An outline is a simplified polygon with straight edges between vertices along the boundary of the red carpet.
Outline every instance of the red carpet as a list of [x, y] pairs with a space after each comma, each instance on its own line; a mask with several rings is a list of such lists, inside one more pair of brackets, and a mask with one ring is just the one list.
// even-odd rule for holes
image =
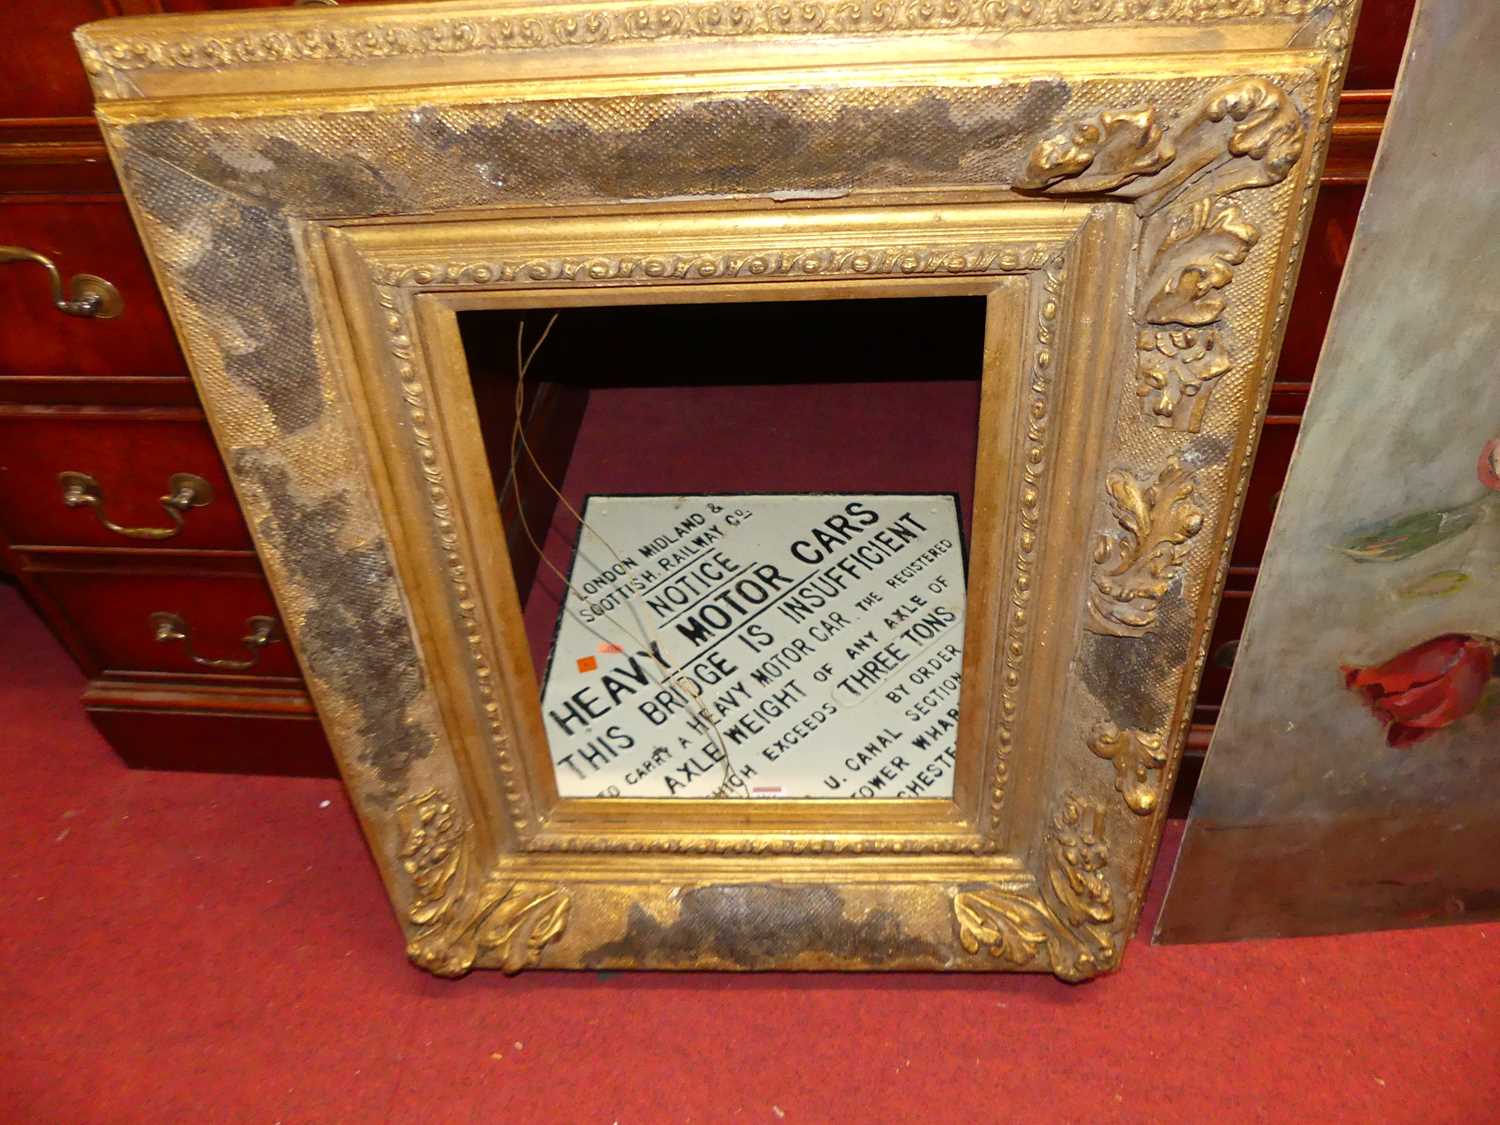
[[1500, 928], [1492, 925], [1228, 946], [1130, 948], [1122, 972], [1077, 988], [1036, 976], [764, 976], [531, 973], [440, 982], [406, 965], [391, 914], [337, 782], [129, 772], [117, 763], [75, 705], [81, 678], [10, 587], [0, 586], [0, 754], [6, 773], [0, 913], [6, 949], [0, 980], [0, 1119], [25, 1122], [250, 1121], [812, 1122], [1199, 1121], [1495, 1121], [1500, 1090]]

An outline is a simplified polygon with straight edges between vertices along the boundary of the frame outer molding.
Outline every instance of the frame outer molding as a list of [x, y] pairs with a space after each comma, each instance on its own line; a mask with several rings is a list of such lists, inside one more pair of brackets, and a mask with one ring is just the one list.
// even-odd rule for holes
[[[111, 20], [78, 32], [106, 137], [284, 617], [416, 963], [444, 976], [478, 966], [1043, 969], [1073, 981], [1116, 966], [1141, 907], [1247, 479], [1358, 6], [1353, 0], [1135, 0], [1107, 3], [803, 6], [791, 22], [757, 2], [546, 7], [463, 4]], [[1045, 720], [1023, 705], [1034, 571], [996, 594], [995, 659], [966, 651], [965, 672], [992, 666], [997, 697], [988, 752], [956, 771], [974, 804], [916, 850], [825, 807], [834, 830], [689, 831], [678, 846], [655, 850], [631, 833], [560, 848], [530, 846], [569, 816], [515, 759], [515, 726], [478, 729], [517, 706], [510, 666], [499, 677], [487, 629], [494, 608], [452, 618], [447, 642], [427, 630], [438, 605], [472, 602], [477, 571], [461, 534], [422, 373], [434, 334], [398, 273], [356, 287], [356, 243], [395, 216], [489, 213], [508, 223], [550, 215], [604, 216], [622, 198], [640, 215], [668, 213], [684, 195], [722, 224], [769, 207], [832, 222], [848, 210], [1076, 199], [1097, 238], [1113, 224], [1139, 233], [1129, 285], [1077, 300], [1081, 279], [1050, 254], [1030, 264], [1025, 298], [1035, 337], [1026, 376], [1036, 396], [1064, 370], [1063, 404], [1089, 392], [1115, 417], [1102, 437], [1081, 428], [1086, 410], [1017, 397], [1017, 436], [1063, 435], [1012, 465], [1000, 534], [1007, 565], [1091, 530], [1100, 543], [1041, 648], [1070, 673]], [[736, 183], [672, 138], [673, 122], [740, 104], [790, 121], [816, 152], [851, 140], [818, 130], [827, 104], [857, 106], [903, 56], [912, 60], [871, 118], [956, 148], [954, 164], [922, 166], [911, 149], [850, 150], [788, 197], [771, 154]], [[607, 44], [630, 41], [688, 64], [734, 37], [779, 66], [781, 43], [823, 45], [830, 78], [800, 55], [800, 71], [715, 77], [714, 90], [632, 83]], [[740, 284], [730, 277], [586, 260], [575, 269], [550, 262], [466, 277], [446, 270], [410, 280], [432, 293], [523, 285]], [[998, 107], [1021, 92], [1027, 68], [1004, 54], [1033, 34], [1064, 53], [1071, 37], [1124, 58], [1059, 57], [1054, 89], [1024, 88], [1062, 101], [994, 143], [963, 132], [977, 90]], [[655, 203], [601, 181], [584, 154], [616, 152], [630, 132], [608, 116], [644, 107], [675, 157]], [[571, 180], [545, 188], [539, 149], [519, 148], [503, 176], [472, 160], [485, 128], [549, 121]], [[1072, 441], [1098, 491], [1045, 518], [1028, 514]], [[1091, 369], [1067, 341], [1112, 300], [1126, 312], [1088, 330], [1120, 335], [1120, 361]], [[1121, 653], [1157, 653], [1170, 640], [1183, 657], [1136, 681], [1120, 680]], [[973, 279], [952, 248], [896, 278]], [[513, 83], [474, 84], [485, 59], [522, 53], [528, 60]], [[394, 458], [364, 438], [394, 424], [417, 440], [414, 460]], [[388, 504], [413, 470], [429, 491], [429, 511], [396, 513]], [[411, 563], [431, 548], [448, 557], [444, 571], [417, 579]], [[406, 416], [366, 388], [389, 378]], [[848, 81], [877, 42], [869, 86]], [[1243, 52], [1201, 53], [1240, 35]]]

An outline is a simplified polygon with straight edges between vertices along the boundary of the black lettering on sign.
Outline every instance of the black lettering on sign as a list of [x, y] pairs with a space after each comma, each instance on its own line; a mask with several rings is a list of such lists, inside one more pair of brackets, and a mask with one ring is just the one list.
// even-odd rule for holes
[[560, 794], [566, 797], [845, 797], [946, 796], [952, 793], [952, 764], [961, 698], [964, 582], [958, 511], [952, 496], [907, 494], [847, 496], [783, 495], [589, 497], [583, 540], [632, 545], [623, 554], [591, 548], [575, 558], [544, 686], [542, 710]]
[[748, 576], [728, 582], [703, 598], [675, 626], [679, 633], [698, 647], [715, 635], [735, 627], [755, 615], [757, 608], [768, 602], [779, 587], [789, 584], [790, 580], [771, 564], [758, 564]]

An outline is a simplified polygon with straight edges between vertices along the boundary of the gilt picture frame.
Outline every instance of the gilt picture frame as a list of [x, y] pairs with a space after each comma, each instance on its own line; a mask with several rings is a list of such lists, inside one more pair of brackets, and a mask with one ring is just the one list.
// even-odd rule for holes
[[[878, 3], [597, 3], [459, 3], [136, 18], [89, 25], [76, 35], [107, 141], [303, 670], [415, 964], [449, 977], [477, 968], [579, 968], [1044, 970], [1075, 981], [1116, 967], [1136, 921], [1170, 794], [1340, 88], [1357, 3], [1345, 0]], [[467, 373], [457, 318], [470, 310], [948, 295], [982, 296], [987, 314], [953, 798], [846, 801], [595, 801], [559, 798]]]

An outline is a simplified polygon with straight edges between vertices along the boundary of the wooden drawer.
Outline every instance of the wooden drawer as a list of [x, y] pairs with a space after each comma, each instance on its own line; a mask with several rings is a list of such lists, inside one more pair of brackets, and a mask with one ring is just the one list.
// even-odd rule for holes
[[[116, 410], [101, 408], [0, 407], [0, 527], [14, 546], [130, 547], [148, 550], [181, 549], [250, 550], [251, 543], [220, 458], [200, 412], [191, 408]], [[180, 529], [167, 538], [148, 538], [139, 533], [177, 529], [171, 511], [161, 503], [176, 474], [193, 474], [208, 484], [212, 501], [180, 512]], [[97, 502], [69, 507], [64, 501], [63, 473], [85, 473], [97, 483]], [[104, 519], [125, 530], [110, 530]]]
[[91, 117], [25, 118], [0, 118], [0, 194], [27, 194], [61, 196], [120, 196], [120, 188], [98, 129]]
[[[271, 593], [252, 555], [183, 554], [178, 556], [127, 551], [107, 553], [33, 549], [12, 552], [30, 588], [83, 669], [91, 677], [297, 683], [300, 677], [294, 658], [284, 638], [254, 650], [242, 643], [257, 617], [277, 618]], [[156, 613], [170, 613], [180, 620], [191, 641], [158, 641]], [[249, 661], [253, 655], [254, 663], [247, 667], [211, 666], [203, 660]]]
[[185, 406], [198, 408], [199, 400], [190, 380], [183, 376], [80, 376], [58, 375], [0, 375], [0, 405], [77, 406]]
[[317, 717], [310, 715], [295, 717], [253, 714], [226, 714], [215, 711], [162, 711], [89, 705], [86, 698], [85, 713], [126, 764], [131, 768], [291, 776], [336, 777], [337, 769]]
[[48, 0], [43, 4], [15, 3], [0, 4], [0, 37], [5, 57], [13, 68], [11, 79], [0, 86], [0, 117], [79, 116], [91, 114], [92, 100], [87, 77], [71, 44], [71, 31], [83, 23], [125, 14], [118, 0]]
[[264, 687], [144, 684], [137, 681], [93, 681], [84, 692], [83, 702], [90, 719], [130, 767], [139, 768], [337, 777], [336, 766], [309, 698], [301, 690]]
[[73, 199], [63, 202], [40, 202], [20, 197], [0, 198], [0, 243], [22, 246], [51, 258], [65, 280], [77, 273], [98, 274], [116, 286], [125, 301], [122, 315], [106, 320], [65, 315], [53, 308], [47, 276], [41, 266], [24, 262], [0, 264], [0, 307], [5, 309], [13, 329], [0, 334], [0, 374], [35, 375], [164, 375], [185, 373], [186, 367], [126, 206], [121, 200]]

